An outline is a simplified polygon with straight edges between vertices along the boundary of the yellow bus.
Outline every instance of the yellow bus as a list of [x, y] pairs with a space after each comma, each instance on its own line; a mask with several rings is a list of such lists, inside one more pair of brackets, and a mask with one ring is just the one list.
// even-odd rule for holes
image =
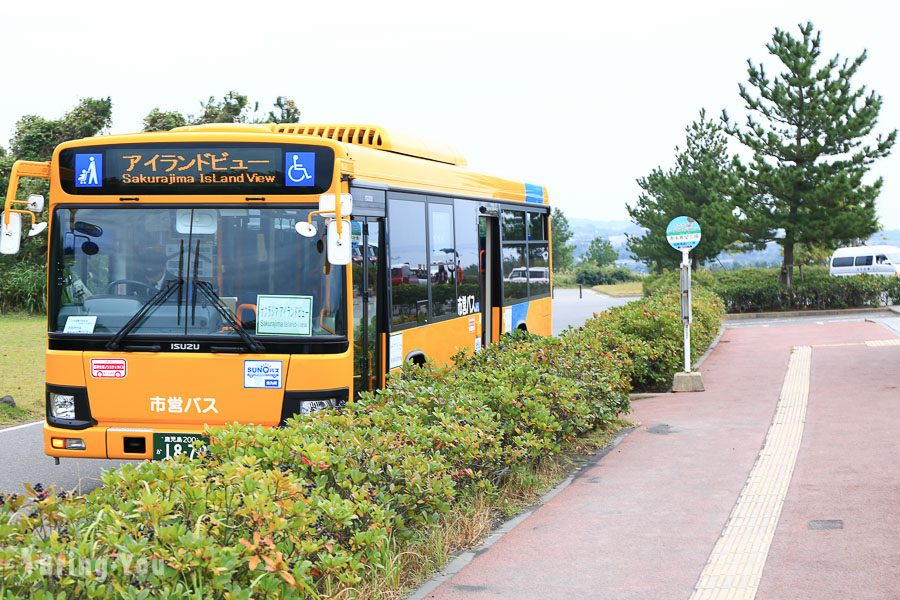
[[44, 225], [34, 222], [43, 207], [43, 198], [15, 199], [20, 177], [49, 178], [48, 327], [45, 450], [49, 456], [155, 460], [190, 452], [207, 425], [240, 422], [277, 426], [294, 415], [344, 404], [362, 391], [375, 389], [406, 361], [448, 361], [461, 347], [474, 352], [518, 327], [542, 335], [551, 335], [550, 226], [546, 189], [472, 172], [462, 157], [450, 148], [365, 125], [222, 124], [184, 127], [165, 132], [95, 137], [60, 144], [49, 163], [16, 162], [6, 199], [0, 248], [5, 254], [18, 251], [23, 224], [32, 223], [29, 234], [40, 234]]

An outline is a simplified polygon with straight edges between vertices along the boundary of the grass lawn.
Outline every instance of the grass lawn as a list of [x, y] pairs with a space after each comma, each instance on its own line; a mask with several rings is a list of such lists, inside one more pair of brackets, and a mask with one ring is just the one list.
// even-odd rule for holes
[[596, 291], [614, 297], [620, 297], [643, 296], [641, 280], [636, 282], [628, 282], [610, 285], [599, 285], [592, 288]]
[[33, 421], [43, 417], [45, 401], [44, 397], [46, 329], [46, 317], [16, 314], [2, 314], [0, 318], [0, 397], [8, 395], [12, 396], [16, 403], [16, 409], [0, 405], [0, 426]]

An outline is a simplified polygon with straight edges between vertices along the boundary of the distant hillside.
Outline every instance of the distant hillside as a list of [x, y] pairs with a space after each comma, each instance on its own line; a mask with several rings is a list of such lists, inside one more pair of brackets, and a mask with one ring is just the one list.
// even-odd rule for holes
[[[571, 218], [567, 220], [573, 232], [572, 242], [575, 246], [574, 254], [577, 260], [585, 253], [591, 241], [598, 236], [608, 239], [619, 252], [619, 259], [617, 263], [637, 271], [646, 271], [646, 267], [634, 259], [625, 247], [626, 241], [625, 235], [642, 235], [643, 229], [629, 221], [604, 221], [579, 218]], [[781, 247], [774, 243], [770, 243], [765, 250], [734, 254], [723, 253], [717, 260], [724, 268], [735, 268], [753, 266], [777, 266], [781, 264]], [[880, 244], [900, 246], [900, 229], [881, 231], [870, 238], [867, 244], [872, 245]]]
[[642, 235], [643, 229], [629, 221], [600, 221], [577, 218], [570, 218], [568, 223], [574, 234], [570, 242], [576, 246], [574, 254], [577, 260], [586, 252], [591, 241], [597, 237], [602, 237], [610, 240], [614, 247], [620, 251], [620, 258], [631, 258], [625, 247], [626, 240], [625, 234]]

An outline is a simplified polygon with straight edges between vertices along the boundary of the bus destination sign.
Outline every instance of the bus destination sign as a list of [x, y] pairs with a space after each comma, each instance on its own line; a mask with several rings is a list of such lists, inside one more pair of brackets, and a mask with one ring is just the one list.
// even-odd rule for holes
[[[138, 153], [110, 152], [110, 176], [118, 178], [124, 185], [143, 184], [154, 184], [169, 185], [175, 183], [198, 184], [228, 183], [233, 184], [256, 183], [276, 183], [275, 163], [277, 158], [272, 151], [251, 153], [216, 149], [212, 152], [199, 152], [185, 156], [181, 153], [161, 151]], [[76, 172], [76, 188], [85, 174]], [[81, 155], [76, 154], [76, 164]]]
[[234, 194], [255, 193], [322, 194], [329, 186], [334, 160], [330, 148], [312, 146], [252, 145], [226, 145], [206, 146], [194, 144], [148, 145], [74, 148], [63, 151], [60, 158], [61, 179], [66, 192], [80, 194]]

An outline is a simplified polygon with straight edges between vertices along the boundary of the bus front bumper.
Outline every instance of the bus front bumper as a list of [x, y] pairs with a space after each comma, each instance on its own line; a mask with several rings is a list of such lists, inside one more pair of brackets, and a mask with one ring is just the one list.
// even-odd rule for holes
[[147, 427], [118, 427], [96, 426], [81, 430], [58, 428], [45, 423], [43, 428], [44, 436], [44, 451], [49, 457], [66, 458], [91, 458], [137, 460], [151, 460], [154, 447], [154, 433], [162, 432], [174, 434], [203, 434], [197, 429], [186, 429], [166, 426], [163, 431]]

